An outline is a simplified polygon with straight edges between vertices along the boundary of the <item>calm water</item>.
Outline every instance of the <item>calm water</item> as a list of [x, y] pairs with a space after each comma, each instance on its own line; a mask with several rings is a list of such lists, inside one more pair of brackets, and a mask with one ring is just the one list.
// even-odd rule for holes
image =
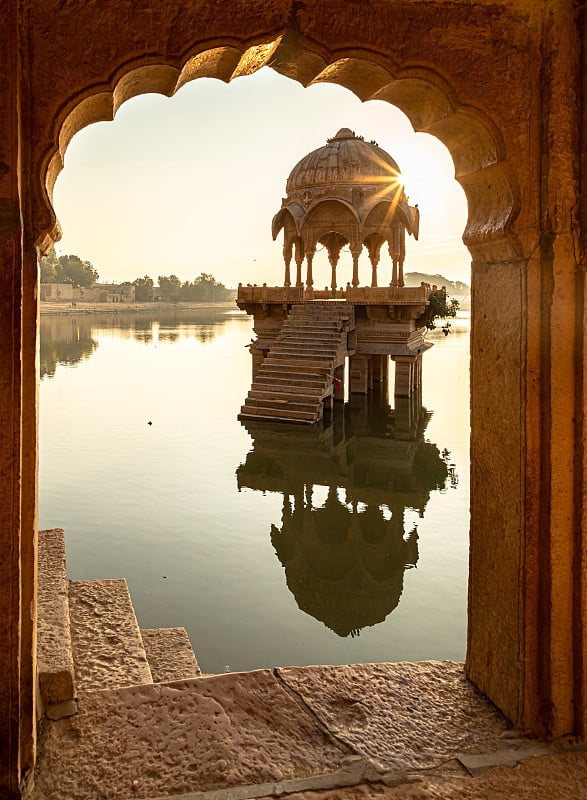
[[367, 400], [353, 397], [319, 433], [294, 426], [242, 426], [236, 417], [250, 384], [251, 319], [239, 312], [202, 310], [143, 314], [43, 318], [41, 322], [41, 406], [40, 527], [65, 527], [69, 577], [79, 579], [126, 577], [141, 627], [186, 626], [203, 671], [212, 672], [298, 664], [465, 658], [468, 537], [468, 321], [457, 321], [449, 338], [434, 335], [435, 346], [424, 357], [423, 411], [404, 403], [394, 411], [381, 390]]

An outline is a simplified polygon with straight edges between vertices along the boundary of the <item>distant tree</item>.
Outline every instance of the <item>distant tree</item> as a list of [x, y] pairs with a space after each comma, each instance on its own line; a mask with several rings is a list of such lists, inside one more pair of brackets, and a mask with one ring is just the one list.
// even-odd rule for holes
[[216, 280], [213, 275], [205, 273], [201, 273], [194, 281], [192, 285], [195, 300], [216, 302], [228, 299], [232, 295], [231, 290], [227, 289], [224, 285]]
[[178, 277], [174, 275], [168, 276], [159, 276], [158, 278], [161, 296], [163, 300], [171, 302], [177, 302], [180, 298], [181, 281]]
[[57, 273], [56, 269], [58, 264], [58, 259], [53, 246], [47, 255], [41, 257], [40, 262], [40, 283], [56, 283]]
[[53, 247], [48, 254], [40, 258], [41, 283], [66, 283], [71, 284], [75, 287], [90, 287], [99, 279], [99, 273], [89, 261], [83, 261], [76, 255], [71, 254], [57, 257]]
[[133, 282], [135, 286], [135, 298], [137, 302], [153, 301], [153, 290], [154, 282], [147, 274], [142, 278], [138, 278]]

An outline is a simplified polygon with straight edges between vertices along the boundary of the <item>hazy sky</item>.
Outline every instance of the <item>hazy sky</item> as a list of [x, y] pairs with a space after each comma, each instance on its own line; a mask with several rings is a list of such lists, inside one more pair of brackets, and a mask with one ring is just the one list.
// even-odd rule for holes
[[[114, 121], [91, 125], [73, 137], [54, 191], [54, 207], [64, 232], [57, 253], [73, 253], [91, 261], [100, 273], [100, 280], [126, 281], [147, 274], [154, 278], [173, 273], [186, 280], [208, 271], [229, 287], [248, 282], [278, 285], [283, 283], [282, 239], [272, 242], [270, 221], [280, 207], [288, 175], [297, 162], [309, 152], [321, 146], [342, 127], [349, 127], [368, 141], [374, 138], [399, 164], [410, 203], [418, 203], [421, 214], [420, 241], [408, 240], [405, 270], [445, 274], [449, 278], [470, 282], [470, 257], [461, 240], [467, 216], [467, 205], [463, 190], [454, 179], [454, 167], [448, 150], [432, 136], [414, 133], [405, 114], [383, 101], [360, 102], [350, 91], [334, 85], [320, 84], [306, 89], [267, 68], [228, 84], [213, 79], [199, 79], [183, 87], [171, 100], [159, 95], [144, 95], [124, 103]], [[330, 272], [324, 252], [315, 259], [315, 287], [330, 284]], [[351, 278], [350, 254], [342, 255], [338, 272], [341, 285]], [[383, 249], [379, 270], [380, 286], [388, 282], [389, 258]], [[361, 285], [371, 281], [366, 250], [361, 258]]]

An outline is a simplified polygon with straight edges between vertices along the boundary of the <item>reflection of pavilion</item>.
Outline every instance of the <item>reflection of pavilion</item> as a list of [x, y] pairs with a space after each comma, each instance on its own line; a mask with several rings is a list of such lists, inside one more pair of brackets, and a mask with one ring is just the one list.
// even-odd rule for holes
[[[246, 427], [253, 439], [253, 449], [237, 471], [238, 486], [283, 494], [281, 526], [271, 525], [271, 541], [286, 572], [286, 581], [301, 610], [315, 617], [340, 636], [356, 635], [361, 628], [382, 622], [400, 601], [404, 570], [416, 565], [418, 559], [417, 528], [405, 533], [405, 510], [412, 507], [422, 516], [432, 490], [444, 488], [449, 468], [435, 445], [424, 441], [423, 434], [429, 415], [421, 406], [392, 411], [386, 401], [372, 396], [337, 412], [330, 427], [319, 431], [286, 425], [246, 422]], [[327, 487], [326, 502], [317, 502], [317, 487]]]

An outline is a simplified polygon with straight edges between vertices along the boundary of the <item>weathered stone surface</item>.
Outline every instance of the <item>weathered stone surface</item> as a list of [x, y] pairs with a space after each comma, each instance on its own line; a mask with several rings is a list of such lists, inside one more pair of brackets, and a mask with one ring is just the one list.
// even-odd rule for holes
[[144, 629], [140, 631], [151, 673], [154, 682], [166, 682], [191, 679], [201, 676], [201, 672], [185, 627], [173, 628]]
[[484, 752], [500, 748], [501, 734], [509, 726], [504, 717], [485, 701], [465, 678], [462, 665], [454, 662], [420, 662], [414, 663], [352, 665], [343, 667], [324, 666], [278, 669], [277, 674], [307, 705], [330, 731], [381, 770], [424, 768], [434, 767], [465, 752]]
[[151, 683], [152, 679], [135, 614], [125, 579], [91, 581], [69, 581], [70, 611], [76, 685], [78, 689], [116, 688], [138, 684]]
[[291, 794], [287, 800], [503, 800], [510, 797], [519, 800], [582, 800], [587, 796], [587, 755], [582, 753], [530, 758], [515, 769], [501, 768], [488, 771], [480, 778], [475, 779], [442, 772], [429, 775], [412, 777], [410, 781], [394, 787], [377, 784], [363, 785], [320, 792], [310, 791]]
[[38, 607], [37, 652], [40, 691], [44, 704], [57, 704], [72, 700], [75, 694], [74, 679], [74, 670], [70, 626], [64, 533], [63, 529], [52, 529], [39, 532], [38, 569]]
[[329, 737], [297, 703], [269, 670], [199, 678], [191, 681], [79, 693], [79, 712], [77, 716], [47, 725], [35, 781], [35, 800], [82, 800], [98, 798], [159, 797], [190, 792], [279, 782], [336, 771], [349, 761], [349, 750]]

